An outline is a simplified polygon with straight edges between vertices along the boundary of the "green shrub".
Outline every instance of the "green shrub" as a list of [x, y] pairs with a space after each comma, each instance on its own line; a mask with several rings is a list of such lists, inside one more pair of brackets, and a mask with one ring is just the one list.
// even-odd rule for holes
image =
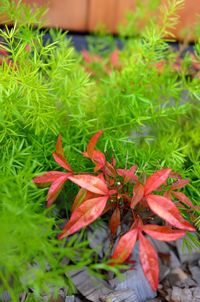
[[[99, 77], [93, 77], [84, 70], [85, 64], [66, 38], [66, 34], [56, 29], [50, 31], [41, 29], [42, 23], [37, 27], [32, 26], [45, 11], [36, 9], [35, 13], [19, 1], [18, 5], [13, 1], [4, 0], [1, 4], [0, 10], [14, 22], [14, 26], [0, 30], [1, 45], [0, 50], [8, 53], [1, 58], [0, 75], [0, 157], [1, 180], [0, 193], [0, 235], [1, 249], [0, 264], [2, 273], [0, 286], [1, 290], [8, 288], [14, 302], [21, 291], [33, 288], [37, 299], [39, 294], [47, 291], [51, 284], [62, 286], [64, 280], [62, 276], [64, 271], [71, 270], [70, 266], [62, 267], [60, 261], [66, 253], [73, 263], [73, 267], [83, 266], [90, 252], [86, 247], [81, 247], [80, 238], [73, 237], [65, 248], [57, 242], [56, 235], [60, 225], [59, 206], [51, 211], [44, 210], [45, 195], [32, 184], [32, 179], [42, 171], [57, 169], [52, 159], [52, 153], [58, 133], [62, 135], [65, 154], [76, 171], [91, 171], [92, 167], [86, 159], [82, 158], [79, 150], [85, 150], [89, 138], [100, 129], [104, 129], [104, 136], [98, 147], [110, 158], [114, 155], [118, 162], [118, 166], [129, 167], [135, 162], [140, 168], [138, 172], [149, 174], [164, 167], [169, 167], [179, 172], [183, 177], [187, 177], [192, 180], [187, 189], [187, 195], [197, 204], [199, 196], [199, 112], [198, 108], [200, 85], [198, 76], [188, 76], [188, 60], [187, 55], [177, 72], [174, 68], [177, 56], [164, 38], [164, 34], [169, 31], [169, 24], [175, 25], [176, 10], [184, 1], [175, 1], [163, 11], [163, 23], [159, 28], [154, 20], [144, 30], [141, 37], [134, 37], [129, 23], [126, 31], [121, 28], [121, 37], [125, 46], [119, 55], [120, 68], [109, 65], [109, 74], [104, 72], [104, 66], [109, 64], [109, 50], [105, 53], [103, 62], [95, 63]], [[67, 199], [67, 216], [74, 196], [77, 192], [71, 184], [58, 199], [62, 208], [62, 199]], [[199, 63], [200, 42], [196, 41], [196, 56]], [[112, 37], [106, 36], [112, 42], [111, 51], [116, 46]], [[96, 54], [101, 46], [97, 45], [92, 51]], [[76, 261], [80, 254], [84, 257], [80, 263]], [[52, 270], [46, 270], [47, 261]], [[198, 218], [196, 225], [200, 225]], [[140, 12], [136, 19], [141, 17]], [[129, 36], [128, 40], [122, 38]], [[67, 285], [72, 284], [67, 280]]]

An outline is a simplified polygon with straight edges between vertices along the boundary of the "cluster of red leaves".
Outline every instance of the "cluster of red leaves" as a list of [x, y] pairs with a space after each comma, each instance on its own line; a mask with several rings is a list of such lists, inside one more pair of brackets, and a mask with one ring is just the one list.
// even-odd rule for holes
[[[128, 222], [122, 220], [127, 213], [131, 214], [131, 219], [129, 227], [129, 231], [122, 235], [115, 248], [112, 257], [110, 261], [110, 265], [122, 263], [128, 259], [132, 252], [137, 239], [139, 242], [139, 255], [142, 267], [145, 275], [154, 290], [157, 290], [159, 270], [157, 255], [152, 244], [143, 234], [146, 234], [157, 240], [168, 241], [172, 241], [184, 236], [186, 231], [195, 231], [195, 228], [186, 220], [182, 216], [179, 209], [179, 205], [183, 205], [189, 214], [195, 207], [189, 199], [183, 193], [175, 191], [185, 186], [189, 181], [181, 178], [179, 174], [173, 172], [168, 168], [157, 171], [144, 181], [142, 183], [136, 175], [137, 166], [135, 165], [128, 169], [117, 169], [115, 160], [107, 161], [104, 154], [100, 151], [95, 149], [97, 141], [102, 133], [102, 131], [98, 131], [91, 139], [88, 144], [87, 149], [83, 156], [89, 158], [94, 164], [94, 174], [76, 174], [65, 158], [60, 135], [57, 139], [56, 150], [53, 154], [54, 160], [67, 172], [55, 171], [51, 171], [35, 178], [34, 181], [39, 186], [50, 185], [47, 197], [47, 207], [51, 206], [66, 182], [70, 181], [78, 185], [80, 189], [75, 199], [71, 209], [72, 213], [68, 222], [67, 222], [58, 238], [61, 239], [74, 233], [85, 227], [107, 212], [111, 214], [109, 224], [111, 232], [114, 238], [120, 225]], [[163, 221], [162, 225], [152, 224], [152, 216], [159, 216]], [[169, 178], [174, 181], [170, 186], [167, 182]], [[145, 212], [145, 220], [143, 215]]]
[[[188, 66], [187, 75], [191, 75], [190, 76], [199, 78], [200, 76], [200, 63], [198, 59], [195, 55], [196, 54], [191, 53], [190, 56], [190, 63]], [[178, 52], [178, 54], [175, 61], [172, 65], [171, 67], [173, 71], [177, 73], [181, 73], [183, 69], [183, 58]], [[166, 60], [162, 60], [155, 64], [155, 66], [159, 74], [161, 74], [166, 66], [169, 66], [171, 63]]]
[[[94, 55], [90, 54], [87, 50], [82, 50], [81, 53], [85, 64], [84, 67], [86, 71], [87, 72], [93, 76], [97, 76], [97, 71], [94, 66], [94, 63], [98, 63], [101, 67], [103, 71], [104, 74], [110, 75], [113, 69], [117, 70], [121, 70], [122, 66], [120, 62], [119, 57], [120, 51], [116, 48], [110, 55], [107, 60], [107, 62], [106, 63], [102, 56], [98, 55]], [[164, 59], [158, 62], [154, 65], [157, 70], [158, 73], [161, 74], [166, 66], [171, 66], [172, 70], [173, 71], [177, 73], [181, 72], [183, 68], [183, 57], [178, 51], [176, 59], [172, 64], [168, 61]], [[198, 59], [194, 53], [189, 53], [190, 59], [190, 63], [188, 67], [187, 73], [193, 77], [200, 77], [200, 64]]]
[[87, 50], [82, 50], [81, 52], [83, 59], [85, 63], [84, 67], [85, 67], [86, 72], [90, 73], [92, 76], [96, 76], [97, 74], [97, 72], [94, 67], [94, 63], [98, 63], [101, 67], [104, 74], [110, 75], [112, 71], [112, 69], [117, 69], [118, 71], [121, 67], [121, 65], [119, 61], [119, 50], [117, 49], [115, 49], [110, 55], [106, 63], [102, 56], [98, 55], [94, 55], [90, 54]]

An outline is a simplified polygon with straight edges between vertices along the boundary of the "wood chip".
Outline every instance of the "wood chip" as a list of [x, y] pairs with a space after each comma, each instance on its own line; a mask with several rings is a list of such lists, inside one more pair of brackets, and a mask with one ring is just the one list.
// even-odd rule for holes
[[75, 286], [83, 296], [87, 298], [89, 301], [93, 301], [95, 302], [100, 301], [100, 298], [105, 296], [113, 292], [113, 290], [105, 281], [98, 279], [93, 276], [89, 275], [85, 268], [81, 270], [77, 270], [69, 273], [69, 276], [72, 280]]
[[75, 302], [75, 296], [66, 296], [65, 301], [66, 302]]
[[193, 301], [192, 293], [190, 289], [182, 289], [174, 286], [172, 289], [171, 297], [171, 301], [176, 302], [186, 302]]
[[192, 275], [192, 279], [197, 282], [198, 285], [200, 285], [200, 267], [196, 266], [193, 266], [189, 265], [189, 269]]
[[183, 263], [185, 262], [192, 263], [192, 262], [200, 259], [200, 249], [198, 248], [192, 248], [192, 250], [188, 250], [185, 246], [184, 251], [183, 248], [182, 243], [183, 239], [180, 239], [176, 241], [176, 244], [179, 257], [181, 262]]
[[124, 273], [123, 274], [123, 278], [124, 277], [122, 281], [116, 278], [110, 281], [111, 286], [115, 288], [117, 290], [133, 290], [135, 293], [139, 302], [146, 302], [147, 299], [151, 299], [155, 297], [157, 293], [153, 291], [149, 283], [144, 275], [142, 268], [139, 261], [138, 252], [138, 244], [136, 244], [136, 246], [132, 254], [131, 260], [135, 260], [135, 265], [133, 270], [130, 270]]
[[100, 301], [105, 302], [139, 302], [136, 295], [134, 291], [128, 290], [121, 290], [119, 291], [113, 291], [113, 292], [109, 294], [104, 297], [103, 298], [102, 296]]
[[98, 228], [90, 226], [90, 227], [88, 231], [87, 236], [89, 243], [90, 247], [97, 252], [98, 255], [102, 258], [105, 256], [103, 255], [108, 255], [110, 250], [110, 242], [109, 237], [110, 239], [110, 233], [108, 228], [107, 225], [106, 225], [102, 223]]

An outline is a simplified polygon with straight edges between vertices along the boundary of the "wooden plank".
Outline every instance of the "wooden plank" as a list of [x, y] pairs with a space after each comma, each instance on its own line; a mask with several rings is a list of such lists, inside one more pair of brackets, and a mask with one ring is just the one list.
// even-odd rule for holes
[[48, 26], [63, 28], [68, 30], [81, 31], [86, 31], [87, 29], [86, 24], [87, 26], [88, 0], [23, 0], [24, 3], [32, 4], [36, 3], [39, 5], [43, 5], [48, 6], [48, 10], [46, 18], [46, 25]]
[[200, 15], [200, 1], [194, 0], [185, 0], [184, 8], [178, 12], [178, 13], [180, 17], [180, 21], [177, 25], [176, 29], [174, 32], [175, 35], [177, 39], [181, 39], [182, 41], [183, 35], [183, 31], [187, 32], [187, 37], [184, 38], [186, 38], [188, 42], [190, 42], [194, 40], [194, 33], [195, 23], [200, 23], [200, 18], [197, 16]]
[[[40, 5], [44, 5], [49, 6], [49, 10], [47, 16], [48, 21], [46, 22], [47, 26], [58, 27], [69, 30], [78, 31], [94, 31], [97, 26], [103, 23], [111, 33], [115, 33], [117, 30], [118, 24], [124, 20], [124, 17], [127, 11], [135, 9], [135, 0], [23, 0], [23, 2], [31, 4], [36, 3]], [[180, 17], [180, 21], [174, 32], [177, 39], [181, 39], [183, 36], [183, 31], [187, 32], [187, 40], [191, 42], [194, 38], [194, 26], [198, 19], [197, 15], [200, 15], [200, 1], [194, 0], [185, 0], [185, 6], [179, 13]], [[1, 16], [0, 24], [5, 23], [5, 18]], [[167, 0], [161, 0], [164, 2]]]
[[117, 31], [118, 25], [121, 23], [125, 24], [126, 22], [126, 15], [128, 11], [134, 11], [135, 9], [135, 0], [118, 0], [118, 5], [117, 9], [115, 23], [116, 21], [115, 27], [115, 31]]
[[73, 282], [76, 288], [80, 293], [90, 301], [97, 302], [101, 302], [99, 301], [106, 302], [110, 301], [121, 302], [139, 302], [139, 300], [136, 295], [134, 291], [134, 290], [125, 289], [123, 290], [117, 291], [111, 288], [108, 283], [103, 280], [95, 278], [94, 276], [90, 275], [89, 275], [87, 271], [83, 269], [84, 270], [77, 270], [73, 272], [70, 272], [69, 275]]
[[88, 25], [88, 29], [89, 31], [93, 31], [97, 29], [98, 27], [105, 26], [105, 28], [111, 32], [114, 32], [115, 28], [116, 20], [115, 22], [117, 8], [118, 4], [118, 0], [89, 0], [89, 4]]

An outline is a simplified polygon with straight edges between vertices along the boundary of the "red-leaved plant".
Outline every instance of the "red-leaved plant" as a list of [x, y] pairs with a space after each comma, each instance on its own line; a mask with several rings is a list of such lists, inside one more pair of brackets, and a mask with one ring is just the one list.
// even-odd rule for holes
[[[166, 168], [155, 172], [145, 181], [141, 182], [136, 175], [137, 166], [133, 165], [130, 169], [117, 169], [115, 160], [108, 162], [102, 152], [95, 149], [96, 143], [103, 131], [99, 130], [91, 139], [88, 144], [87, 149], [83, 156], [89, 158], [95, 165], [94, 171], [93, 175], [88, 173], [78, 174], [74, 172], [65, 158], [60, 135], [57, 139], [56, 150], [53, 154], [54, 160], [67, 172], [55, 171], [51, 171], [35, 178], [34, 181], [37, 185], [50, 185], [47, 197], [47, 206], [50, 207], [57, 197], [67, 180], [79, 185], [80, 189], [75, 199], [71, 209], [72, 213], [68, 222], [67, 222], [58, 238], [62, 239], [76, 232], [85, 227], [107, 212], [111, 213], [109, 224], [113, 239], [118, 228], [122, 222], [127, 224], [129, 231], [122, 235], [115, 248], [110, 261], [110, 265], [120, 264], [126, 261], [132, 253], [135, 244], [138, 239], [139, 243], [139, 257], [145, 275], [151, 285], [152, 289], [156, 291], [158, 284], [159, 269], [158, 262], [158, 256], [152, 244], [143, 234], [146, 234], [157, 240], [166, 241], [171, 241], [176, 240], [184, 236], [186, 231], [195, 231], [195, 228], [186, 220], [182, 216], [179, 210], [180, 205], [187, 209], [188, 216], [195, 207], [189, 199], [181, 192], [174, 191], [185, 186], [190, 181], [182, 179], [178, 173], [172, 172], [170, 168]], [[161, 217], [161, 225], [152, 224], [152, 218], [156, 216]], [[123, 219], [129, 212], [132, 218], [124, 222]], [[171, 179], [171, 184], [168, 186], [168, 179]]]

